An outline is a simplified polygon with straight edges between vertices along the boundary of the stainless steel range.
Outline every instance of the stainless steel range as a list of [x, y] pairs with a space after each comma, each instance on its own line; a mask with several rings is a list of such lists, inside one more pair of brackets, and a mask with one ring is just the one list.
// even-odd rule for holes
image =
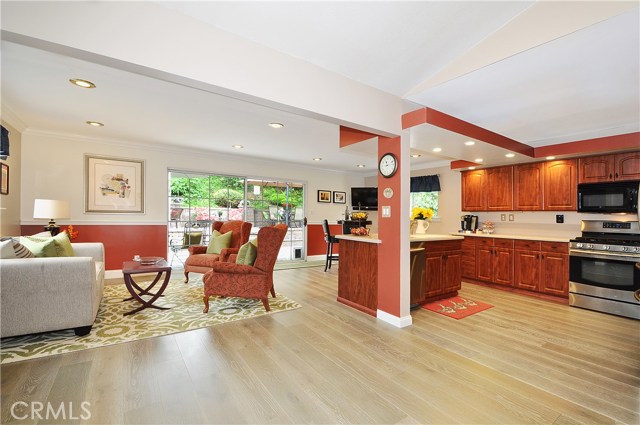
[[570, 264], [569, 301], [570, 305], [632, 318], [640, 319], [640, 227], [638, 221], [613, 221], [583, 220], [582, 225], [582, 236], [570, 241]]

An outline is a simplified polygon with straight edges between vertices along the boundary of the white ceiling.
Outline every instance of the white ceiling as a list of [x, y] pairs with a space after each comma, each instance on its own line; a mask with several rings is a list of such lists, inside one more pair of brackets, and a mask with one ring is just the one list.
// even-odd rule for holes
[[[185, 1], [158, 4], [363, 83], [457, 117], [534, 147], [611, 135], [640, 131], [640, 22], [638, 2], [340, 2], [221, 2]], [[175, 145], [208, 151], [230, 153], [370, 174], [376, 167], [375, 149], [366, 146], [338, 149], [338, 125], [83, 61], [4, 41], [2, 45], [2, 104], [20, 118], [28, 128], [141, 143]], [[411, 162], [415, 166], [441, 164], [443, 160], [485, 158], [485, 164], [505, 164], [504, 150], [480, 142], [470, 150], [462, 144], [467, 138], [427, 126], [412, 129], [411, 148], [424, 156]], [[73, 76], [95, 81], [97, 89], [82, 90], [67, 83]], [[89, 119], [106, 123], [104, 128], [92, 128], [83, 123]], [[284, 122], [285, 128], [276, 131], [266, 125], [270, 121]], [[433, 155], [432, 148], [441, 147], [444, 151]], [[241, 151], [231, 147], [235, 143], [245, 146]], [[356, 164], [367, 164], [365, 169], [355, 169]]]

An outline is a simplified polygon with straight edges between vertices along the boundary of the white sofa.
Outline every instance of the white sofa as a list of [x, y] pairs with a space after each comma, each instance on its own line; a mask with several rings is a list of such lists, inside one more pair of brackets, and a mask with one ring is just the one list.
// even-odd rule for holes
[[103, 295], [104, 283], [104, 247], [102, 243], [72, 243], [76, 257], [9, 259], [0, 259], [0, 336], [5, 337], [73, 328], [77, 336], [89, 333], [94, 322]]

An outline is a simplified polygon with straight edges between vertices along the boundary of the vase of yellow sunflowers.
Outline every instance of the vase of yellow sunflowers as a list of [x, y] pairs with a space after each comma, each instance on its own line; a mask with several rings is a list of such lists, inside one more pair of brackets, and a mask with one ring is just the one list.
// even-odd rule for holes
[[429, 222], [432, 218], [434, 214], [434, 210], [430, 208], [416, 207], [412, 209], [411, 220], [411, 234], [426, 234], [428, 230], [429, 226]]

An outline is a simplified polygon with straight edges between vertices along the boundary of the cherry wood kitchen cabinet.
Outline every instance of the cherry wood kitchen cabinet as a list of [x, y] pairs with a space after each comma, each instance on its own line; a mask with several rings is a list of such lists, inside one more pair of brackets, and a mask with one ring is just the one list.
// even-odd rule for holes
[[462, 210], [465, 211], [487, 211], [487, 175], [486, 170], [474, 170], [462, 172], [461, 176]]
[[486, 177], [487, 183], [486, 187], [487, 193], [487, 211], [513, 211], [513, 166], [506, 166], [504, 167], [499, 167], [486, 169]]
[[513, 272], [514, 262], [513, 258], [514, 252], [514, 241], [510, 239], [479, 238], [476, 242], [476, 278], [480, 280], [509, 286], [513, 285]]
[[567, 298], [568, 296], [569, 266], [568, 243], [541, 242], [541, 259], [542, 263], [541, 286], [541, 292], [553, 295], [561, 296]]
[[514, 268], [514, 287], [524, 289], [538, 292], [540, 288], [541, 267], [540, 250], [540, 241], [520, 240], [515, 240]]
[[544, 163], [538, 162], [539, 163], [522, 164], [514, 167], [514, 210], [519, 211], [541, 211], [543, 208], [543, 185]]
[[[457, 295], [457, 291], [461, 288], [461, 246], [462, 240], [428, 241], [416, 243], [417, 242], [411, 242], [411, 249], [425, 248], [425, 264], [424, 299], [419, 301], [421, 303], [446, 298]], [[416, 290], [416, 294], [421, 292]]]
[[462, 242], [461, 249], [462, 254], [461, 259], [461, 272], [462, 278], [476, 279], [476, 252], [475, 254], [476, 246], [476, 237], [465, 237]]
[[590, 183], [616, 181], [635, 180], [640, 180], [640, 151], [587, 157], [578, 159], [579, 165], [579, 183]]
[[561, 160], [544, 162], [543, 193], [544, 210], [559, 211], [577, 211], [577, 162], [574, 158], [569, 160]]
[[560, 242], [549, 242], [529, 240], [515, 240], [515, 287], [568, 298], [569, 265], [568, 244]]

